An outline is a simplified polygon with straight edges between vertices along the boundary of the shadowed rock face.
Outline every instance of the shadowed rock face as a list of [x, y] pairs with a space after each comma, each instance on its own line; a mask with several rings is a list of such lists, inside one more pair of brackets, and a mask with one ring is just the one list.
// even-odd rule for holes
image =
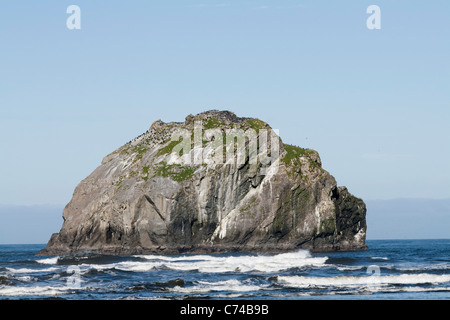
[[[288, 251], [304, 248], [316, 251], [365, 250], [366, 220], [366, 208], [363, 201], [351, 195], [345, 187], [338, 187], [333, 176], [323, 169], [317, 151], [284, 144], [277, 135], [275, 140], [265, 139], [262, 132], [271, 132], [269, 125], [259, 119], [241, 118], [230, 112], [213, 110], [196, 115], [189, 115], [183, 123], [155, 121], [147, 132], [105, 157], [100, 166], [77, 186], [72, 199], [63, 211], [64, 223], [59, 233], [53, 235], [40, 255], [68, 254], [86, 250], [111, 254], [138, 254], [151, 253], [172, 254], [184, 252], [201, 253], [240, 251], [265, 253]], [[205, 134], [207, 130], [222, 134], [235, 130], [254, 133], [260, 148], [249, 152], [239, 162], [237, 153], [227, 159], [227, 153], [234, 140], [219, 145], [220, 137]], [[190, 152], [184, 156], [173, 148], [181, 142], [171, 140], [172, 134], [180, 131], [192, 133], [193, 140], [184, 147]], [[224, 160], [221, 164], [193, 161], [187, 164], [186, 159], [194, 159], [200, 153], [217, 155]], [[269, 162], [253, 161], [267, 155], [260, 142], [267, 141], [271, 157]], [[199, 137], [197, 125], [201, 122], [203, 131]], [[250, 143], [248, 138], [246, 144], [248, 151]], [[279, 152], [274, 148], [279, 144]]]

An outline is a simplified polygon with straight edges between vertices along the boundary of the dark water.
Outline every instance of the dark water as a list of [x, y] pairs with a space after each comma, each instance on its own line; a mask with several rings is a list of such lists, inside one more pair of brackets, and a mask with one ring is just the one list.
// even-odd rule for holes
[[130, 256], [113, 256], [86, 254], [63, 257], [38, 257], [34, 255], [45, 245], [0, 245], [0, 299], [44, 299], [51, 298], [76, 299], [275, 299], [450, 299], [450, 240], [379, 240], [367, 241], [368, 251], [315, 254], [302, 250], [297, 252], [274, 255], [236, 254], [160, 256], [152, 255]]

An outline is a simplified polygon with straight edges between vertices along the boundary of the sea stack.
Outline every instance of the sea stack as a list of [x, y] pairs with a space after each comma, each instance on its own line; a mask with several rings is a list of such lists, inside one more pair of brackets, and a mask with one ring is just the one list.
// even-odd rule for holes
[[233, 112], [212, 110], [195, 115], [187, 115], [185, 122], [171, 122], [155, 121], [148, 131], [106, 156], [98, 167], [76, 187], [72, 198], [63, 211], [64, 223], [59, 233], [54, 234], [39, 255], [63, 255], [86, 251], [107, 254], [159, 254], [241, 252], [270, 253], [308, 249], [314, 252], [357, 250], [366, 249], [366, 206], [362, 200], [354, 196], [344, 187], [338, 187], [335, 178], [324, 169], [317, 151], [286, 144], [267, 123], [258, 119], [237, 117]]

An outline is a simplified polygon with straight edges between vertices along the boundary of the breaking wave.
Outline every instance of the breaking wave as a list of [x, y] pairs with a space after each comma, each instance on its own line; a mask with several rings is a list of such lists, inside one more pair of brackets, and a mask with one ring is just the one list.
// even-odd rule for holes
[[45, 286], [36, 286], [32, 287], [26, 286], [19, 287], [18, 285], [13, 287], [6, 287], [0, 288], [0, 297], [2, 296], [6, 297], [11, 296], [50, 296], [66, 294], [70, 291], [70, 288], [65, 287]]
[[277, 278], [279, 283], [285, 286], [288, 286], [300, 288], [323, 287], [324, 288], [332, 286], [333, 287], [348, 287], [372, 285], [374, 286], [379, 285], [406, 285], [429, 284], [450, 284], [450, 275], [439, 275], [422, 273], [424, 274], [407, 274], [397, 275], [375, 276], [362, 276], [358, 277], [352, 276], [324, 277], [291, 276], [280, 276]]
[[173, 257], [164, 257], [153, 255], [139, 256], [149, 261], [147, 262], [128, 262], [120, 264], [115, 267], [117, 269], [135, 271], [147, 271], [155, 268], [164, 267], [172, 270], [185, 271], [195, 271], [207, 273], [242, 272], [253, 272], [272, 273], [295, 268], [318, 267], [324, 266], [328, 257], [312, 257], [308, 250], [301, 250], [296, 252], [273, 255], [258, 255], [250, 256], [246, 255], [236, 256], [222, 256], [200, 255]]
[[226, 292], [246, 292], [257, 291], [263, 289], [269, 285], [263, 285], [253, 284], [249, 281], [240, 281], [236, 279], [231, 279], [229, 280], [219, 281], [215, 282], [201, 281], [196, 282], [193, 286], [186, 287], [176, 286], [170, 289], [170, 291], [181, 293], [191, 294], [206, 293], [223, 291]]
[[58, 268], [53, 267], [40, 269], [22, 268], [18, 268], [18, 269], [7, 267], [6, 270], [14, 274], [24, 274], [42, 272], [53, 272], [59, 270]]

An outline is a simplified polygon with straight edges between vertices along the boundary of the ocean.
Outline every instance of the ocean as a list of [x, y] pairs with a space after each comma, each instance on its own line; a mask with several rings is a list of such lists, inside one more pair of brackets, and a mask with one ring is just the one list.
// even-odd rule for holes
[[367, 240], [369, 250], [354, 252], [314, 253], [304, 250], [289, 253], [265, 254], [234, 253], [211, 255], [184, 254], [167, 256], [155, 255], [114, 256], [86, 253], [68, 256], [35, 256], [45, 245], [41, 244], [23, 245], [0, 245], [0, 300], [47, 299], [90, 300], [180, 299], [285, 300], [305, 299], [420, 300], [450, 300], [450, 239], [441, 240]]

